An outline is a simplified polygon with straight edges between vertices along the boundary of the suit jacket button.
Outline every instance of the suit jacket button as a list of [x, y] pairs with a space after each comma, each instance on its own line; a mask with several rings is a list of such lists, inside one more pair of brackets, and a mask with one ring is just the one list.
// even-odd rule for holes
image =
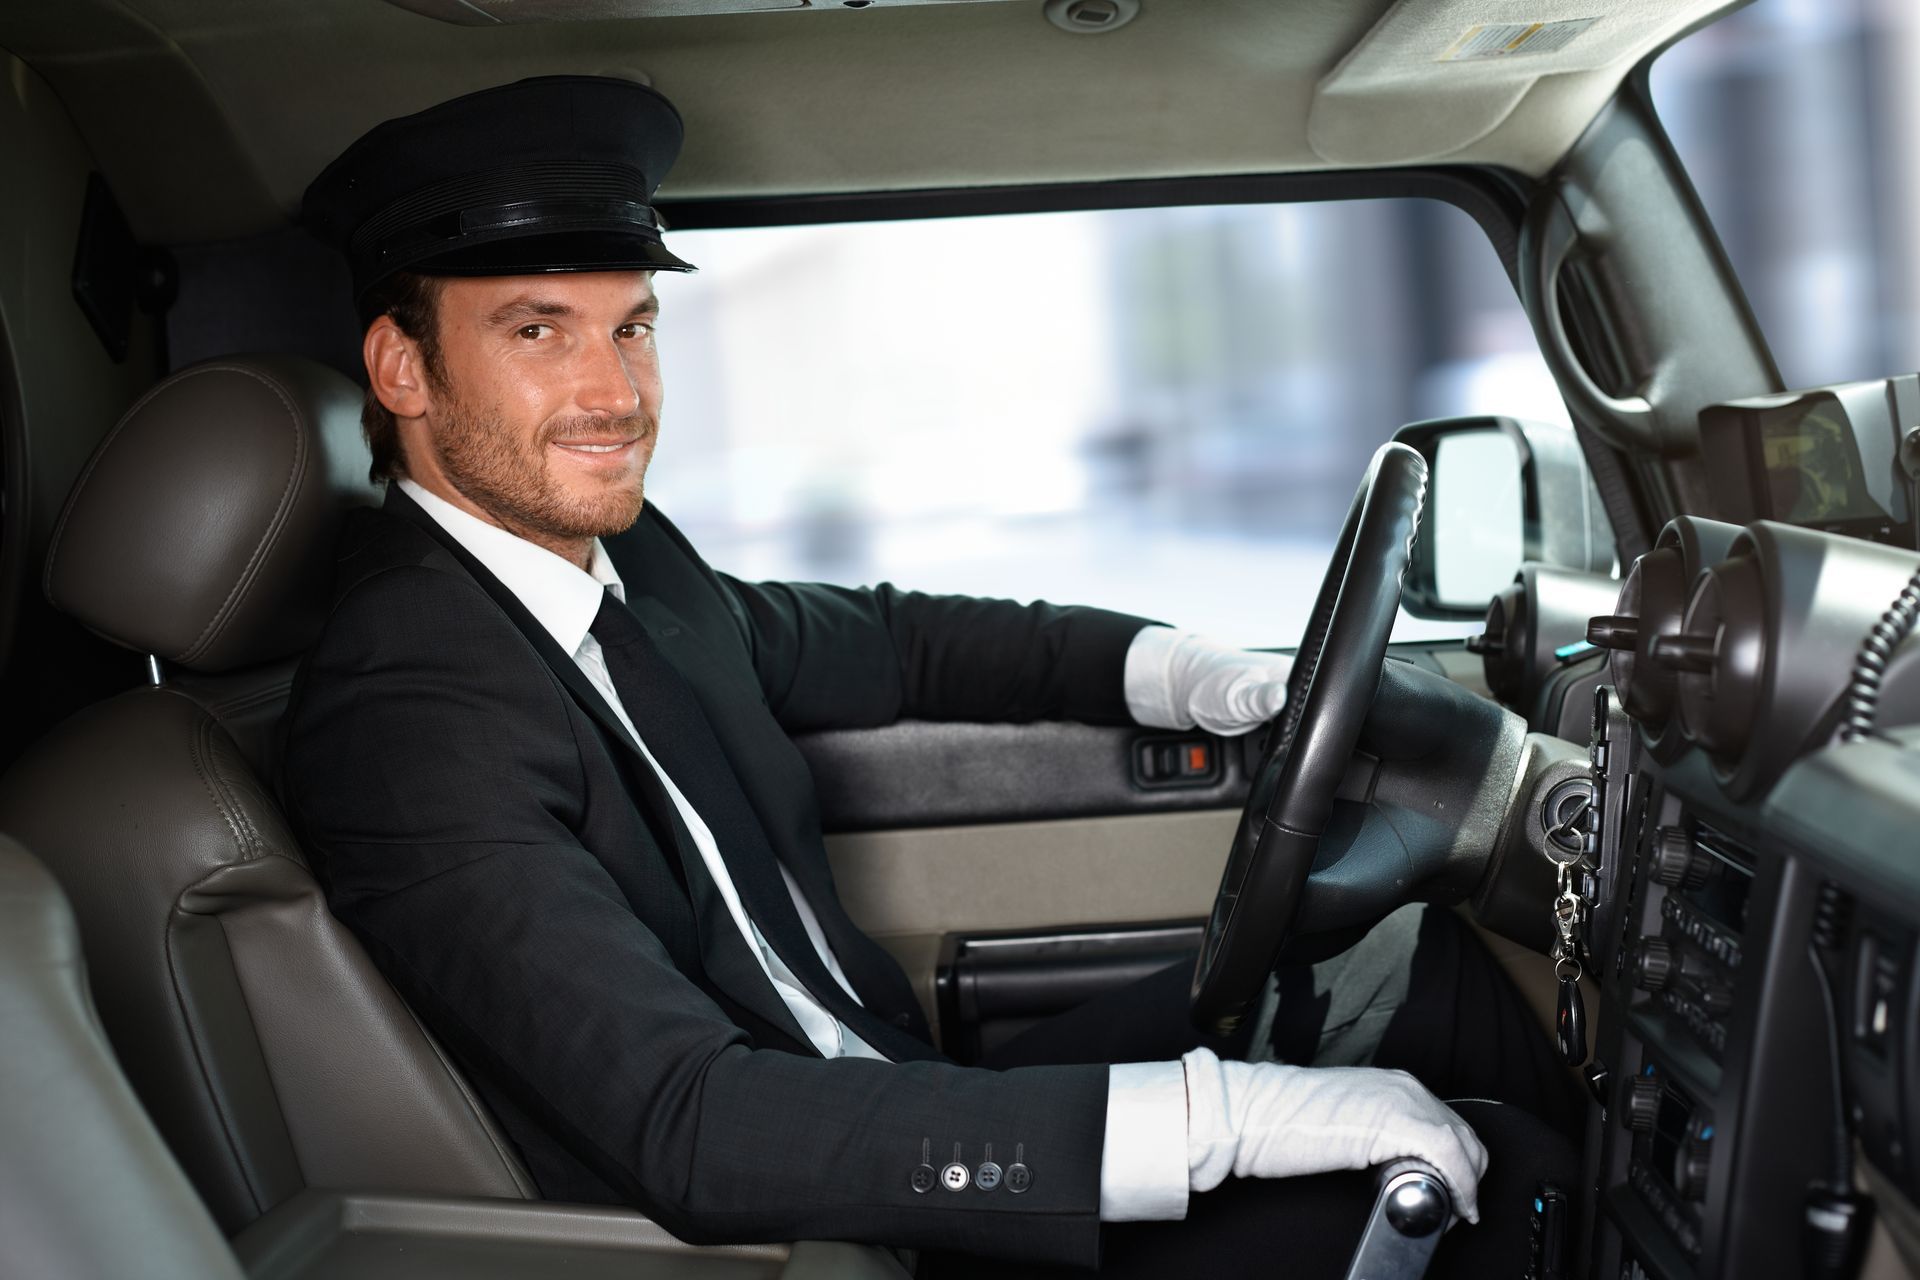
[[921, 1164], [914, 1169], [910, 1177], [910, 1184], [914, 1192], [924, 1194], [930, 1191], [934, 1186], [937, 1180], [936, 1172], [931, 1165]]
[[991, 1161], [986, 1161], [977, 1168], [974, 1175], [975, 1184], [980, 1190], [991, 1192], [1000, 1186], [1003, 1175], [1002, 1167]]
[[941, 1184], [948, 1190], [955, 1192], [965, 1190], [971, 1181], [971, 1173], [965, 1165], [956, 1161], [945, 1166], [940, 1173]]
[[1026, 1192], [1032, 1184], [1032, 1172], [1024, 1163], [1017, 1162], [1006, 1167], [1003, 1176], [1005, 1184], [1010, 1193], [1019, 1194]]

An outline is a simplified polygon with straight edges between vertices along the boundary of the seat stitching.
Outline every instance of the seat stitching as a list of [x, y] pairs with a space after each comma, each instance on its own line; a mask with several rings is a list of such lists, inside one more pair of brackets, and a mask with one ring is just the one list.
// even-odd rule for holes
[[208, 793], [217, 814], [226, 822], [235, 844], [243, 859], [255, 857], [249, 833], [242, 831], [232, 807], [220, 791], [220, 784], [213, 776], [203, 755], [202, 738], [210, 742], [210, 720], [197, 720], [189, 740], [189, 757], [196, 773]]
[[253, 817], [250, 807], [241, 801], [233, 778], [221, 765], [213, 736], [218, 726], [217, 721], [210, 719], [202, 723], [203, 735], [206, 745], [209, 771], [220, 787], [222, 798], [246, 836], [251, 857], [258, 859], [267, 852], [266, 841]]
[[307, 439], [300, 427], [304, 418], [282, 386], [254, 370], [238, 365], [228, 365], [221, 368], [252, 378], [272, 391], [283, 405], [294, 428], [294, 457], [272, 518], [232, 589], [196, 639], [176, 660], [187, 664], [203, 655], [235, 613], [256, 580], [259, 568], [290, 516], [289, 496], [295, 491], [307, 460]]

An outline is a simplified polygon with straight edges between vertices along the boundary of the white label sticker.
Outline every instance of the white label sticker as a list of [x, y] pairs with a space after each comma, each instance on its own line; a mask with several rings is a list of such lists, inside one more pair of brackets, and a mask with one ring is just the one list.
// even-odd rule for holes
[[1525, 54], [1541, 54], [1561, 50], [1596, 22], [1596, 17], [1533, 23], [1478, 24], [1469, 28], [1438, 60], [1443, 61], [1492, 59]]

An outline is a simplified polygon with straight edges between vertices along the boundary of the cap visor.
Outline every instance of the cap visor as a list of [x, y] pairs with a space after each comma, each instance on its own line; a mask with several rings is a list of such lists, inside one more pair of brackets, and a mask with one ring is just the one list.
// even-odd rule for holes
[[659, 240], [631, 232], [604, 230], [578, 230], [498, 240], [483, 244], [459, 247], [406, 265], [404, 269], [425, 274], [482, 276], [620, 270], [646, 270], [693, 271], [697, 269], [667, 250]]

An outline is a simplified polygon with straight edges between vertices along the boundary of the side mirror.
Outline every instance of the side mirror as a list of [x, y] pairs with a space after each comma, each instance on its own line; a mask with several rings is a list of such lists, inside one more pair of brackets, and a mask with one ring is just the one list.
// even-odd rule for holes
[[1420, 451], [1430, 468], [1427, 510], [1412, 556], [1403, 595], [1403, 607], [1417, 618], [1471, 620], [1484, 617], [1490, 599], [1509, 584], [1522, 563], [1534, 562], [1591, 573], [1609, 573], [1615, 558], [1614, 535], [1575, 436], [1570, 426], [1491, 416], [1422, 421], [1401, 428], [1393, 438]]

